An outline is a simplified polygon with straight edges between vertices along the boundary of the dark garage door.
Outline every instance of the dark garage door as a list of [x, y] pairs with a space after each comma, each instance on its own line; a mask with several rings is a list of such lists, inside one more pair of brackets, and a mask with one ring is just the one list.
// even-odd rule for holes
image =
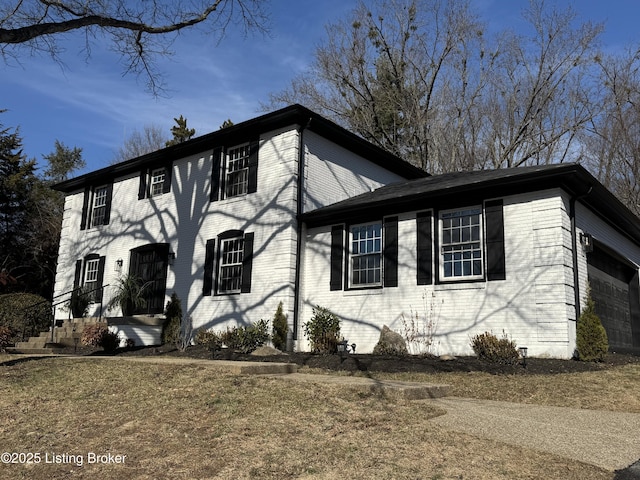
[[621, 258], [603, 247], [595, 245], [594, 251], [588, 254], [588, 274], [592, 297], [595, 303], [596, 312], [600, 318], [608, 336], [610, 351], [630, 351], [640, 348], [640, 318], [638, 318], [638, 278], [637, 271]]

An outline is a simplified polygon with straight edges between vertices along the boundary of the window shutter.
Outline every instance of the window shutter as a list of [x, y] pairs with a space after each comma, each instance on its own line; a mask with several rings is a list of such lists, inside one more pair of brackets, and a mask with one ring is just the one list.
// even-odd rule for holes
[[73, 287], [74, 290], [80, 286], [82, 271], [82, 267], [83, 261], [81, 260], [77, 260], [75, 266], [74, 282]]
[[80, 230], [85, 230], [88, 226], [89, 207], [89, 203], [91, 195], [91, 189], [87, 186], [84, 191], [83, 205], [82, 209]]
[[500, 199], [485, 202], [486, 247], [486, 260], [487, 280], [506, 280], [504, 237], [503, 201]]
[[139, 190], [138, 195], [138, 199], [141, 200], [148, 197], [147, 187], [148, 169], [143, 169], [140, 174]]
[[111, 182], [107, 187], [107, 193], [105, 211], [105, 215], [103, 224], [105, 225], [109, 224], [110, 220], [110, 213], [112, 202], [113, 185]]
[[383, 265], [384, 285], [386, 287], [398, 287], [398, 217], [390, 217], [384, 220], [384, 245], [383, 249], [384, 261]]
[[432, 211], [426, 212], [419, 212], [416, 218], [417, 240], [417, 285], [427, 285], [432, 284], [432, 264], [433, 260], [432, 251]]
[[251, 143], [249, 148], [248, 171], [248, 184], [247, 182], [248, 193], [255, 193], [257, 190], [258, 161], [259, 143], [256, 141]]
[[217, 147], [213, 150], [212, 159], [211, 189], [210, 196], [210, 201], [216, 201], [220, 200], [220, 187], [221, 171], [222, 163], [223, 147]]
[[251, 289], [252, 260], [253, 255], [254, 233], [246, 233], [244, 236], [244, 249], [242, 267], [241, 293], [250, 293]]
[[332, 227], [331, 236], [330, 272], [330, 290], [334, 291], [342, 289], [343, 272], [342, 269], [343, 265], [344, 237], [344, 229], [343, 225], [337, 225]]
[[99, 258], [98, 269], [97, 276], [98, 274], [96, 288], [98, 288], [95, 293], [95, 300], [98, 304], [102, 302], [103, 295], [103, 291], [101, 287], [103, 286], [103, 281], [106, 256], [100, 256]]
[[214, 258], [215, 248], [215, 239], [211, 239], [206, 241], [206, 245], [204, 271], [203, 292], [203, 296], [208, 296], [212, 295], [213, 285]]
[[171, 189], [172, 178], [173, 168], [173, 162], [168, 162], [165, 167], [165, 174], [162, 193], [169, 193]]

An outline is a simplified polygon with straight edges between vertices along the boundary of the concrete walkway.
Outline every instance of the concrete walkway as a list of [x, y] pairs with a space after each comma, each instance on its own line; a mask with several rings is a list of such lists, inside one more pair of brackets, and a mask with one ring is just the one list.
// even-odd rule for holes
[[449, 397], [430, 401], [446, 410], [448, 414], [429, 420], [450, 430], [566, 457], [613, 471], [628, 467], [640, 458], [640, 414], [614, 412], [543, 406], [484, 400]]

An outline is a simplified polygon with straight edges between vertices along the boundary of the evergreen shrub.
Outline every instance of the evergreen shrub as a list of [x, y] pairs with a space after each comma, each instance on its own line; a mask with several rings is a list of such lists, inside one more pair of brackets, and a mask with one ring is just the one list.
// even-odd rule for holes
[[10, 294], [0, 295], [0, 326], [5, 326], [10, 328], [12, 333], [12, 343], [23, 340], [31, 336], [38, 336], [41, 332], [46, 331], [50, 328], [52, 321], [52, 310], [51, 303], [41, 296], [29, 293], [14, 293]]
[[599, 317], [595, 311], [595, 303], [591, 297], [590, 292], [587, 295], [587, 303], [578, 320], [576, 335], [576, 347], [578, 360], [583, 361], [603, 361], [605, 356], [608, 351], [608, 337]]
[[303, 325], [304, 334], [310, 343], [312, 352], [317, 353], [337, 353], [337, 345], [340, 340], [340, 318], [325, 307], [316, 306], [313, 310], [313, 315], [310, 321]]
[[517, 363], [519, 359], [519, 354], [515, 342], [508, 339], [507, 335], [503, 332], [502, 338], [498, 338], [490, 332], [484, 332], [473, 337], [471, 341], [471, 347], [479, 359], [494, 363], [512, 365]]
[[272, 334], [272, 342], [274, 347], [281, 351], [285, 351], [287, 346], [287, 334], [288, 330], [287, 317], [283, 312], [283, 305], [280, 301], [273, 319]]

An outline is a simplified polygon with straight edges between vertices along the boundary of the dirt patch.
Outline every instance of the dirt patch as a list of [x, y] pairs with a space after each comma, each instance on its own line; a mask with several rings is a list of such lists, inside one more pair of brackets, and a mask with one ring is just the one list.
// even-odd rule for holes
[[[598, 371], [629, 364], [640, 364], [640, 356], [614, 353], [608, 354], [604, 362], [585, 362], [546, 358], [527, 358], [526, 367], [521, 363], [514, 365], [504, 365], [482, 361], [475, 357], [457, 357], [446, 360], [437, 357], [419, 356], [384, 356], [363, 354], [329, 355], [322, 355], [303, 352], [284, 353], [276, 355], [259, 356], [226, 350], [213, 354], [202, 346], [190, 346], [182, 353], [170, 345], [155, 347], [145, 347], [126, 350], [118, 350], [114, 355], [161, 356], [172, 356], [205, 359], [294, 363], [300, 366], [330, 371], [365, 372], [379, 372], [398, 373], [403, 372], [426, 373], [455, 372], [485, 372], [493, 374], [551, 374]], [[86, 351], [77, 353], [99, 355], [103, 352]]]

